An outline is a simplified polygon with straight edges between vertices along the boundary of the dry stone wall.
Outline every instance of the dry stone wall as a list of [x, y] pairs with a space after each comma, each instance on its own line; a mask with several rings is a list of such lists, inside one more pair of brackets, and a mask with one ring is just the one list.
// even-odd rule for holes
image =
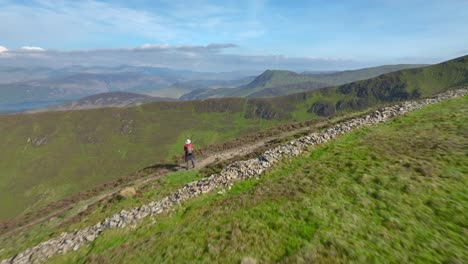
[[63, 233], [57, 237], [41, 243], [18, 254], [8, 259], [2, 260], [0, 264], [39, 263], [43, 262], [55, 255], [77, 250], [81, 247], [95, 240], [104, 230], [114, 228], [122, 228], [130, 225], [134, 225], [140, 220], [148, 216], [154, 216], [170, 210], [185, 201], [220, 188], [230, 187], [235, 181], [258, 177], [266, 170], [278, 162], [285, 158], [299, 155], [313, 145], [324, 143], [342, 134], [361, 127], [380, 123], [430, 104], [457, 97], [468, 95], [468, 87], [446, 92], [432, 98], [415, 101], [404, 102], [396, 105], [382, 108], [370, 114], [344, 122], [329, 128], [319, 133], [312, 133], [267, 151], [258, 157], [247, 160], [234, 162], [226, 167], [219, 173], [188, 184], [171, 195], [159, 200], [128, 210], [124, 210], [107, 218], [93, 226], [71, 233]]

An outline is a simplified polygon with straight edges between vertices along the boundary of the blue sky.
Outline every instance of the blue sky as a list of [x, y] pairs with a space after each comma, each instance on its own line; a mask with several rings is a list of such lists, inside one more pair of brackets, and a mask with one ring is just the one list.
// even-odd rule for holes
[[[46, 0], [30, 1], [0, 0], [0, 55], [0, 65], [12, 62], [12, 53], [17, 63], [32, 61], [36, 64], [58, 62], [64, 64], [80, 63], [76, 55], [91, 54], [102, 59], [89, 58], [88, 62], [98, 64], [117, 64], [129, 61], [138, 64], [152, 64], [134, 51], [146, 46], [152, 62], [157, 66], [231, 70], [252, 68], [269, 68], [273, 67], [310, 70], [338, 68], [352, 68], [382, 64], [405, 63], [433, 63], [468, 54], [468, 0], [417, 0], [295, 1], [273, 1], [261, 0], [239, 1], [142, 1], [99, 1], [95, 0], [75, 1]], [[41, 47], [45, 53], [38, 54], [39, 49], [22, 48], [26, 47]], [[185, 63], [170, 62], [169, 50], [174, 59]], [[223, 44], [209, 49], [210, 44]], [[120, 57], [120, 61], [111, 58], [106, 56]]]

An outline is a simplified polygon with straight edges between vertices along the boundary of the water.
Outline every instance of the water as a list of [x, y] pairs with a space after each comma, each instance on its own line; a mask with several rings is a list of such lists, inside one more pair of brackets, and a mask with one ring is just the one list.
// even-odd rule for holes
[[0, 104], [0, 114], [11, 113], [17, 113], [26, 111], [30, 110], [39, 109], [49, 106], [55, 105], [67, 102], [67, 100], [57, 100], [53, 101], [46, 101], [32, 102], [28, 102], [9, 104]]

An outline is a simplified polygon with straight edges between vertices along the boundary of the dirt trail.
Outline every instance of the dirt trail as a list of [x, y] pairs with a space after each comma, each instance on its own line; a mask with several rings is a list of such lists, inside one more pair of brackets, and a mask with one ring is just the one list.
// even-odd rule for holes
[[[107, 199], [119, 193], [120, 190], [125, 186], [131, 186], [137, 189], [150, 181], [156, 180], [164, 176], [173, 171], [185, 170], [185, 163], [180, 164], [171, 170], [169, 169], [161, 168], [156, 172], [147, 176], [142, 177], [120, 186], [112, 188], [112, 190], [106, 191], [79, 202], [81, 208], [77, 209], [77, 203], [71, 204], [62, 208], [58, 209], [51, 213], [31, 221], [21, 226], [11, 229], [0, 235], [0, 239], [3, 239], [49, 220], [53, 218], [61, 215], [71, 210], [75, 209], [74, 213], [60, 220], [57, 225], [66, 221], [85, 211], [88, 207]], [[244, 144], [237, 147], [233, 147], [225, 150], [213, 152], [201, 158], [196, 160], [196, 169], [200, 169], [212, 164], [229, 160], [236, 157], [240, 157], [248, 155], [252, 153], [257, 149], [262, 147], [269, 141], [281, 139], [289, 136], [313, 129], [315, 129], [330, 123], [329, 121], [317, 122], [296, 129], [283, 131], [283, 132], [276, 135], [257, 139], [253, 142], [247, 142]]]
[[[355, 113], [347, 116], [336, 117], [335, 120], [316, 120], [312, 122], [304, 122], [299, 127], [289, 124], [282, 125], [278, 127], [282, 132], [269, 136], [265, 136], [258, 138], [248, 140], [239, 146], [226, 148], [206, 154], [196, 160], [196, 169], [201, 169], [212, 164], [218, 163], [238, 157], [242, 157], [251, 154], [256, 150], [266, 145], [268, 142], [281, 140], [281, 139], [315, 129], [319, 129], [337, 122], [340, 122], [346, 119], [364, 114], [365, 113]], [[112, 187], [111, 190], [105, 191], [74, 203], [55, 210], [51, 213], [33, 220], [21, 226], [11, 229], [0, 235], [0, 240], [47, 221], [55, 217], [62, 215], [68, 211], [75, 210], [73, 213], [62, 219], [56, 224], [59, 225], [87, 210], [91, 206], [112, 197], [120, 192], [124, 187], [129, 186], [138, 189], [149, 182], [156, 180], [165, 176], [169, 173], [174, 171], [185, 170], [185, 163], [179, 160], [179, 164], [173, 164], [171, 169], [163, 167], [158, 168], [156, 172], [139, 178], [123, 184], [116, 187]], [[78, 202], [80, 208], [76, 208]]]

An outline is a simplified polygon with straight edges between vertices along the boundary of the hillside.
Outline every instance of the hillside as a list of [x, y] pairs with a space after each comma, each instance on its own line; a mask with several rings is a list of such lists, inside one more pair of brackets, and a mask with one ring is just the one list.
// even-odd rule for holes
[[156, 102], [129, 108], [109, 108], [75, 111], [49, 112], [33, 114], [0, 115], [0, 148], [5, 151], [0, 152], [0, 209], [0, 219], [7, 219], [38, 208], [49, 203], [138, 170], [158, 162], [171, 164], [173, 155], [180, 153], [180, 146], [187, 136], [192, 138], [199, 147], [222, 142], [284, 123], [307, 120], [318, 120], [324, 117], [357, 111], [385, 103], [431, 95], [468, 83], [468, 57], [464, 56], [441, 64], [383, 75], [376, 78], [335, 87], [281, 97], [248, 99], [244, 98], [232, 98], [177, 102]]
[[282, 96], [296, 93], [316, 90], [322, 88], [331, 86], [330, 84], [321, 82], [311, 81], [306, 82], [294, 83], [293, 84], [277, 86], [263, 89], [252, 93], [247, 96], [249, 98], [256, 98], [271, 97]]
[[71, 110], [90, 109], [106, 107], [127, 107], [140, 105], [146, 103], [158, 101], [175, 101], [175, 99], [169, 98], [154, 97], [135, 93], [123, 92], [109, 92], [107, 93], [103, 93], [90, 96], [62, 104], [46, 108], [33, 111], [31, 112], [58, 110], [62, 111], [67, 110]]
[[[146, 218], [134, 224], [106, 230], [76, 251], [51, 258], [51, 263], [86, 263], [98, 260], [102, 263], [128, 262], [182, 262], [190, 258], [192, 262], [221, 262], [225, 263], [254, 262], [284, 262], [288, 263], [343, 262], [466, 262], [464, 231], [466, 201], [464, 194], [467, 187], [468, 162], [464, 147], [468, 143], [466, 135], [468, 120], [468, 96], [435, 104], [403, 115], [380, 125], [362, 127], [332, 140], [309, 148], [300, 157], [283, 160], [257, 178], [246, 170], [249, 177], [204, 194], [198, 194], [188, 200], [184, 199], [184, 191], [175, 192], [184, 203], [174, 205], [173, 211]], [[167, 190], [198, 178], [196, 171], [176, 173], [142, 190], [139, 197], [115, 200], [112, 205], [96, 208], [95, 212], [141, 204], [140, 199], [159, 200]], [[183, 188], [205, 188], [201, 184], [188, 184]], [[360, 120], [379, 119], [378, 115], [372, 114]], [[70, 232], [64, 236], [78, 236], [80, 232]], [[129, 215], [133, 210], [126, 210], [117, 215]], [[406, 105], [396, 106], [391, 111], [398, 111]], [[4, 249], [10, 250], [10, 239]], [[21, 243], [29, 243], [29, 237]], [[283, 147], [284, 150], [298, 147]], [[82, 224], [82, 220], [72, 225]]]
[[307, 263], [324, 262], [466, 262], [464, 230], [467, 204], [464, 194], [467, 188], [468, 162], [464, 147], [468, 143], [466, 135], [468, 120], [468, 100], [464, 98], [435, 105], [383, 125], [359, 130], [322, 146], [315, 147], [308, 154], [282, 164], [262, 176], [260, 180], [253, 179], [236, 185], [224, 195], [208, 194], [188, 202], [171, 214], [156, 217], [155, 222], [146, 221], [135, 229], [127, 228], [122, 231], [111, 231], [96, 240], [92, 246], [54, 259], [51, 263], [83, 263], [97, 259], [103, 263], [122, 262], [182, 262], [190, 258], [195, 262], [212, 262], [237, 263], [244, 261]]
[[332, 116], [339, 112], [354, 111], [361, 110], [374, 105], [384, 102], [388, 102], [428, 96], [432, 94], [444, 91], [450, 87], [461, 86], [468, 84], [468, 56], [464, 56], [459, 58], [438, 64], [421, 68], [410, 69], [386, 74], [370, 79], [350, 83], [338, 86], [325, 88], [315, 91], [294, 94], [282, 97], [266, 98], [254, 98], [249, 100], [250, 104], [261, 104], [263, 109], [262, 112], [253, 107], [254, 111], [257, 115], [265, 116], [265, 109], [268, 109], [268, 116], [295, 118], [302, 118], [306, 116], [304, 113], [313, 113], [320, 116]]
[[269, 97], [280, 96], [305, 91], [310, 91], [325, 87], [334, 86], [375, 77], [383, 74], [402, 70], [422, 67], [428, 65], [410, 64], [401, 64], [399, 65], [390, 65], [353, 70], [336, 72], [314, 73], [306, 73], [299, 74], [294, 72], [281, 70], [268, 70], [260, 75], [247, 85], [241, 86], [235, 89], [198, 89], [184, 95], [179, 99], [197, 99], [227, 97]]
[[335, 85], [340, 85], [355, 81], [368, 79], [384, 74], [394, 72], [401, 70], [408, 69], [419, 68], [429, 66], [424, 64], [398, 64], [396, 65], [386, 65], [354, 70], [341, 71], [337, 72], [325, 73], [308, 73], [306, 72], [302, 74], [315, 77], [314, 78], [318, 81]]

